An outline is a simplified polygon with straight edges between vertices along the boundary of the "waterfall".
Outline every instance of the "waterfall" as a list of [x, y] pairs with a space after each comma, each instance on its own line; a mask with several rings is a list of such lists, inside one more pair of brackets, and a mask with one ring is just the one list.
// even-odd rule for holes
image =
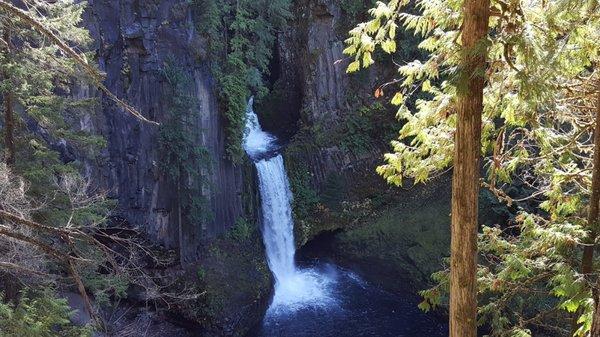
[[282, 156], [278, 152], [279, 148], [276, 137], [264, 132], [252, 107], [253, 99], [251, 98], [248, 103], [244, 136], [244, 148], [249, 157], [254, 161], [258, 173], [259, 187], [262, 211], [262, 233], [269, 267], [275, 278], [275, 291], [273, 301], [269, 309], [269, 313], [277, 313], [285, 309], [294, 310], [302, 308], [327, 305], [333, 301], [328, 290], [333, 281], [332, 276], [321, 274], [311, 269], [298, 269], [294, 263], [295, 247], [293, 231], [294, 227], [291, 208], [292, 195]]
[[292, 277], [296, 270], [294, 259], [295, 250], [293, 232], [293, 226], [290, 203], [291, 199], [291, 194], [281, 155], [277, 155], [269, 159], [264, 159], [257, 162], [256, 166], [260, 183], [260, 189], [263, 217], [263, 236], [264, 242], [268, 256], [268, 260], [270, 268], [278, 282], [282, 282]]

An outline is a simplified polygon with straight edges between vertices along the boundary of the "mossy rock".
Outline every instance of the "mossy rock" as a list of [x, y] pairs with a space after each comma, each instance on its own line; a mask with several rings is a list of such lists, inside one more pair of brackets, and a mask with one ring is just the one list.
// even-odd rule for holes
[[[370, 202], [361, 215], [356, 211], [337, 218], [329, 217], [318, 227], [326, 231], [336, 228], [340, 229], [328, 245], [327, 252], [339, 263], [356, 269], [365, 277], [389, 290], [420, 290], [426, 288], [431, 282], [430, 274], [445, 268], [445, 259], [450, 255], [451, 175], [447, 174], [426, 183], [404, 188], [394, 188], [395, 192], [374, 192], [364, 188], [358, 194], [362, 193]], [[508, 213], [507, 209], [490, 198], [487, 191], [482, 190], [480, 200], [480, 223], [501, 223], [503, 217]], [[337, 226], [327, 225], [328, 221], [338, 221]], [[311, 236], [319, 235], [316, 228], [312, 228]], [[371, 181], [366, 178], [365, 183], [371, 185]]]
[[[266, 309], [271, 295], [273, 280], [267, 265], [263, 246], [259, 231], [254, 224], [251, 231], [247, 232], [246, 224], [239, 222], [230, 232], [208, 245], [204, 251], [204, 257], [201, 263], [188, 267], [188, 276], [194, 279], [199, 289], [203, 290], [203, 295], [191, 307], [187, 318], [200, 323], [205, 329], [205, 336], [243, 336], [250, 328], [259, 323]], [[237, 226], [244, 227], [242, 231]]]
[[443, 258], [449, 254], [450, 234], [449, 201], [442, 198], [436, 201], [415, 207], [394, 207], [384, 210], [371, 222], [339, 234], [334, 240], [333, 249], [337, 257], [346, 262], [357, 265], [366, 276], [371, 275], [372, 280], [392, 290], [396, 288], [417, 287], [428, 283], [429, 275], [442, 266]]

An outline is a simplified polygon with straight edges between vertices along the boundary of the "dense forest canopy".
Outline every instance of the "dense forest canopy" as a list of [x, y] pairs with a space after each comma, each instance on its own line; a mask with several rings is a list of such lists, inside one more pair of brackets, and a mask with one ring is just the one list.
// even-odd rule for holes
[[[247, 100], [267, 101], [274, 92], [275, 53], [286, 53], [278, 39], [290, 34], [289, 24], [304, 25], [303, 18], [294, 17], [308, 8], [326, 25], [357, 26], [341, 33], [344, 37], [343, 55], [324, 66], [317, 49], [300, 58], [309, 65], [297, 73], [310, 73], [321, 67], [343, 66], [351, 80], [335, 79], [322, 86], [336, 86], [345, 81], [362, 90], [368, 81], [378, 82], [368, 106], [345, 102], [343, 122], [320, 125], [303, 115], [288, 154], [301, 139], [311, 151], [326, 143], [330, 152], [341, 151], [341, 156], [314, 161], [324, 162], [359, 157], [390, 140], [392, 145], [375, 171], [390, 185], [429, 184], [435, 178], [452, 172], [450, 257], [433, 276], [433, 286], [421, 291], [420, 310], [448, 309], [451, 337], [500, 336], [600, 336], [600, 284], [597, 248], [600, 231], [600, 4], [599, 0], [438, 0], [334, 1], [337, 11], [322, 3], [296, 4], [292, 1], [206, 0], [175, 1], [171, 13], [185, 23], [187, 36], [197, 36], [203, 48], [192, 70], [170, 54], [155, 72], [168, 96], [160, 107], [160, 124], [108, 88], [86, 20], [87, 3], [73, 0], [0, 0], [0, 91], [2, 106], [2, 161], [0, 171], [0, 336], [90, 336], [96, 331], [115, 333], [121, 302], [131, 298], [158, 311], [185, 310], [208, 331], [218, 325], [217, 313], [231, 307], [226, 303], [230, 285], [210, 273], [217, 269], [229, 269], [224, 260], [244, 266], [228, 273], [240, 275], [256, 306], [265, 295], [255, 279], [272, 286], [258, 240], [256, 172], [244, 154], [248, 115], [254, 114]], [[90, 163], [106, 150], [108, 139], [82, 122], [109, 104], [136, 123], [135, 136], [147, 129], [155, 133], [157, 160], [144, 171], [170, 190], [167, 196], [136, 186], [153, 200], [168, 199], [169, 208], [150, 207], [148, 212], [169, 213], [159, 230], [176, 233], [179, 250], [152, 242], [142, 228], [130, 226], [116, 215], [117, 202], [91, 178]], [[327, 221], [347, 221], [351, 227], [375, 214], [370, 203], [339, 201], [344, 182], [330, 174], [319, 191], [306, 167], [315, 162], [297, 162], [281, 185], [295, 193], [293, 205], [280, 212], [297, 220], [327, 214]], [[203, 226], [223, 204], [211, 197], [211, 176], [226, 172], [217, 162], [236, 172], [236, 200], [251, 211], [232, 217], [230, 226], [214, 238], [196, 238], [203, 246], [193, 253], [208, 262], [185, 260], [185, 226]], [[217, 146], [210, 147], [196, 121], [209, 118], [198, 108], [204, 98], [197, 74], [207, 70], [218, 116]], [[489, 191], [508, 215], [502, 223], [480, 224], [478, 210], [480, 195]], [[73, 309], [61, 295], [66, 291], [78, 293], [90, 318], [86, 324], [73, 324]], [[371, 194], [387, 199], [392, 192], [373, 183]], [[392, 107], [398, 122], [380, 118]], [[144, 38], [127, 52], [148, 48]], [[381, 134], [391, 130], [398, 138], [382, 140]], [[135, 185], [137, 176], [123, 174], [127, 182]], [[128, 166], [137, 160], [127, 147]], [[210, 155], [221, 145], [222, 159]], [[89, 95], [81, 95], [75, 88], [86, 87]], [[299, 40], [319, 30], [310, 28]], [[334, 233], [340, 228], [330, 227], [322, 232]], [[320, 37], [329, 44], [334, 36]]]

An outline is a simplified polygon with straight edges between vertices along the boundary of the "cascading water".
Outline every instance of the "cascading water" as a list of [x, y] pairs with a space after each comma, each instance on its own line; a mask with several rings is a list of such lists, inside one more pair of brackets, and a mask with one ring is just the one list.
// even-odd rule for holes
[[295, 249], [291, 208], [292, 195], [285, 170], [282, 156], [277, 153], [278, 147], [276, 138], [262, 130], [257, 117], [252, 108], [253, 101], [251, 97], [248, 103], [243, 147], [249, 156], [254, 162], [258, 173], [259, 185], [262, 207], [263, 239], [267, 255], [269, 267], [275, 278], [275, 293], [268, 314], [272, 314], [287, 310], [296, 310], [302, 308], [329, 305], [335, 301], [330, 295], [330, 286], [334, 281], [333, 276], [320, 273], [313, 269], [301, 269], [297, 268], [294, 261]]
[[304, 261], [301, 265], [310, 264], [310, 268], [297, 267], [294, 259], [295, 251], [291, 206], [292, 196], [282, 157], [279, 153], [280, 146], [276, 138], [262, 130], [257, 117], [252, 111], [252, 99], [248, 102], [244, 140], [244, 148], [249, 157], [254, 161], [258, 174], [258, 180], [262, 206], [262, 234], [269, 267], [275, 278], [275, 286], [273, 300], [261, 324], [248, 333], [247, 337], [274, 337], [278, 336], [299, 337], [330, 336], [348, 337], [369, 336], [389, 337], [406, 336], [421, 336], [440, 337], [447, 336], [447, 326], [437, 322], [420, 311], [417, 307], [418, 299], [412, 299], [413, 293], [403, 298], [383, 291], [365, 282], [356, 274], [332, 264], [314, 260], [310, 262]]

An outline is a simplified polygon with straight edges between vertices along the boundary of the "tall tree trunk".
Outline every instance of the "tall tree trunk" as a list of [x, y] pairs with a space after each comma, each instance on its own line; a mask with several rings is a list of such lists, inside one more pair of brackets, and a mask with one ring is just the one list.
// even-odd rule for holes
[[584, 274], [589, 274], [592, 272], [593, 264], [594, 246], [593, 244], [596, 238], [596, 225], [598, 221], [600, 196], [600, 88], [598, 88], [596, 114], [595, 123], [596, 121], [594, 136], [594, 154], [592, 172], [592, 184], [587, 221], [590, 234], [587, 241], [589, 245], [585, 246], [582, 260], [581, 271]]
[[[13, 166], [15, 162], [15, 153], [14, 130], [14, 122], [13, 99], [13, 94], [9, 89], [3, 94], [4, 114], [4, 133], [5, 161], [8, 166]], [[10, 59], [10, 55], [12, 51], [10, 36], [10, 32], [6, 29], [3, 34], [3, 38], [6, 43], [5, 50], [7, 58]], [[9, 75], [5, 73], [4, 78], [6, 81], [10, 79]]]
[[[600, 79], [597, 86], [596, 121], [594, 139], [594, 155], [592, 177], [592, 189], [591, 193], [588, 217], [589, 237], [587, 242], [589, 245], [584, 247], [584, 252], [582, 262], [582, 273], [585, 275], [591, 274], [593, 270], [593, 259], [597, 234], [600, 196]], [[599, 278], [598, 282], [592, 290], [594, 302], [594, 309], [593, 322], [591, 332], [591, 337], [600, 337], [600, 296], [599, 292], [600, 282]]]
[[479, 162], [481, 147], [481, 118], [483, 107], [483, 91], [485, 84], [484, 76], [486, 53], [481, 44], [487, 35], [489, 15], [489, 0], [465, 0], [463, 6], [462, 46], [463, 50], [462, 78], [457, 95], [458, 117], [455, 137], [454, 166], [452, 189], [452, 208], [450, 290], [450, 337], [477, 337], [477, 297], [476, 274], [479, 178]]
[[591, 329], [590, 337], [600, 337], [600, 295], [598, 291], [598, 286], [597, 284], [595, 289], [593, 289], [594, 309], [593, 319]]

